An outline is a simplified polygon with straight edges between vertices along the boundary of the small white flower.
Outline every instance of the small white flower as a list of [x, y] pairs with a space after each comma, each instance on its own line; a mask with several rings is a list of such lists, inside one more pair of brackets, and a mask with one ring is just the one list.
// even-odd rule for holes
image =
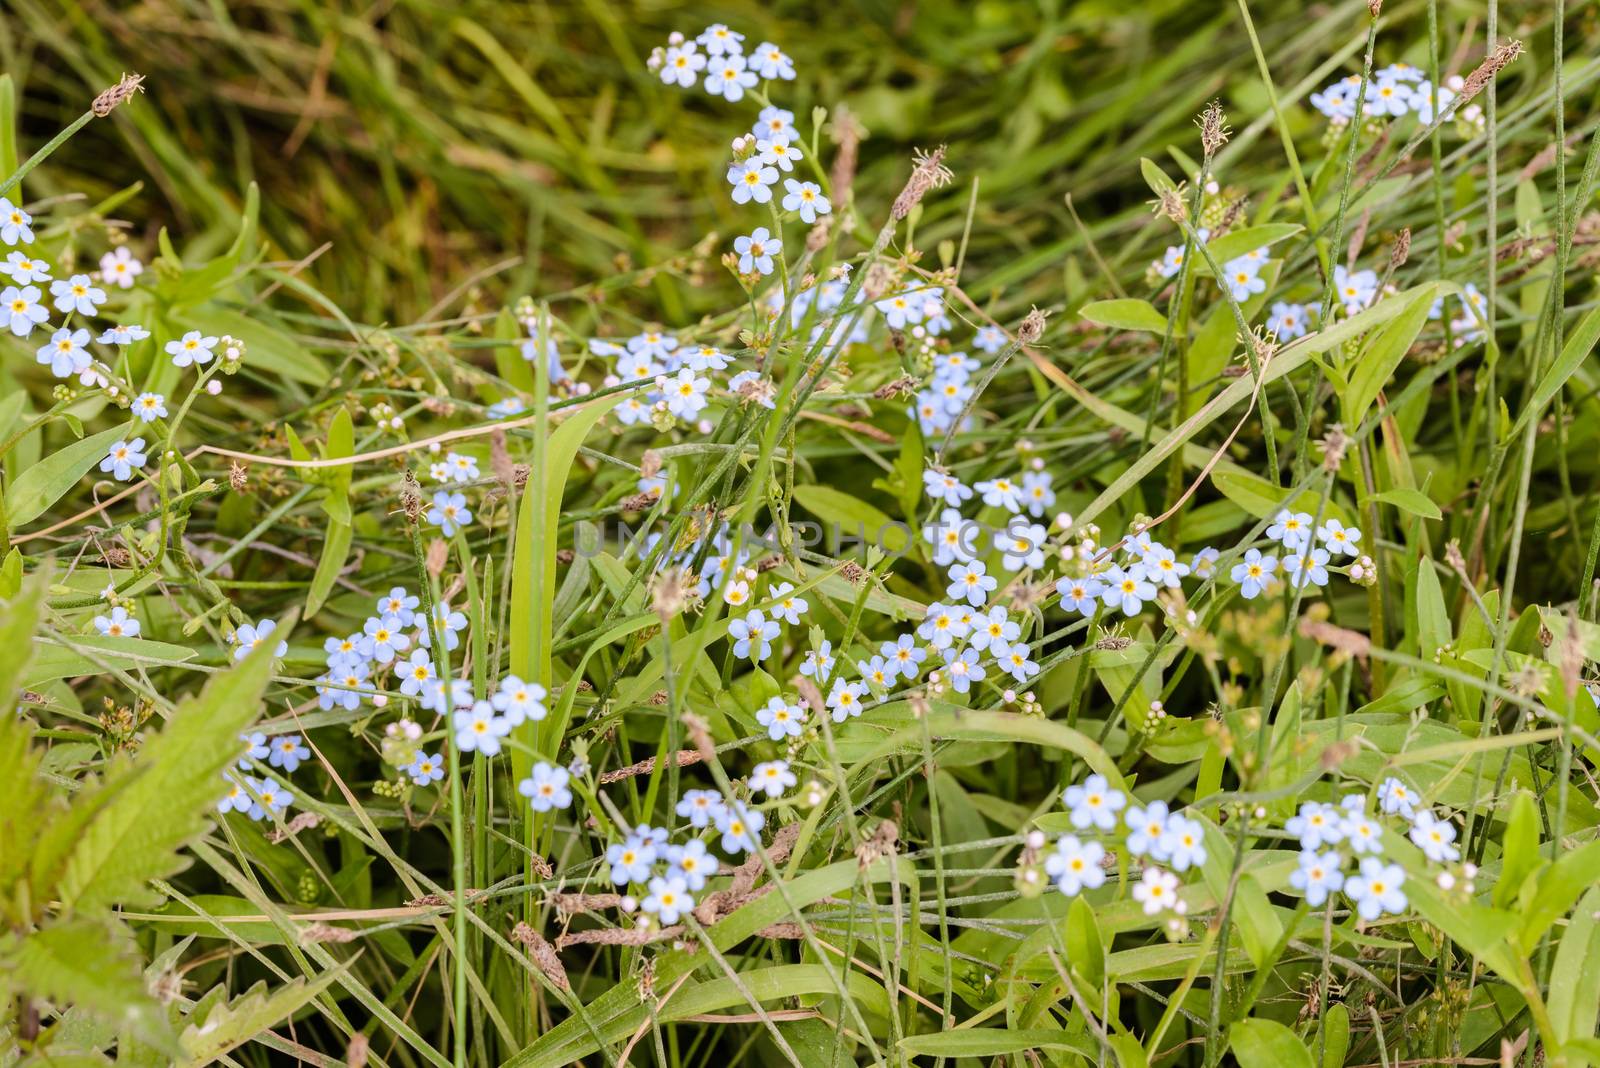
[[783, 759], [757, 764], [748, 780], [752, 791], [765, 792], [769, 798], [778, 798], [783, 796], [787, 789], [797, 784], [797, 777], [790, 769], [788, 762]]
[[172, 356], [172, 362], [176, 367], [185, 368], [192, 364], [203, 365], [214, 358], [213, 350], [218, 341], [217, 336], [203, 336], [199, 330], [190, 330], [181, 339], [167, 342], [164, 350]]
[[133, 257], [129, 249], [124, 246], [106, 254], [100, 259], [101, 279], [108, 284], [114, 284], [123, 289], [132, 288], [136, 279], [144, 270], [143, 264]]
[[1179, 880], [1176, 876], [1157, 867], [1144, 868], [1140, 881], [1134, 885], [1131, 892], [1134, 899], [1142, 904], [1145, 915], [1154, 916], [1165, 910], [1178, 910], [1180, 906], [1178, 895]]

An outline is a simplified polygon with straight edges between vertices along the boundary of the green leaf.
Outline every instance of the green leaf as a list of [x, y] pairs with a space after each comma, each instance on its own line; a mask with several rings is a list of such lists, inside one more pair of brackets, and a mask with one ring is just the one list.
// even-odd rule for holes
[[1432, 289], [1427, 288], [1405, 304], [1400, 314], [1380, 332], [1358, 357], [1355, 367], [1351, 370], [1349, 385], [1343, 392], [1343, 417], [1346, 425], [1356, 427], [1400, 364], [1426, 322], [1433, 298]]
[[1230, 1029], [1230, 1047], [1241, 1068], [1313, 1068], [1312, 1055], [1301, 1040], [1287, 1027], [1274, 1021], [1260, 1018], [1252, 1018], [1236, 1022]]
[[841, 535], [861, 538], [870, 545], [881, 546], [892, 551], [904, 551], [908, 536], [906, 524], [897, 522], [875, 507], [847, 493], [822, 485], [795, 486], [793, 499], [826, 523], [836, 525]]
[[1556, 1039], [1563, 1044], [1574, 1038], [1594, 1036], [1600, 1009], [1600, 887], [1594, 887], [1584, 894], [1559, 944], [1550, 976], [1547, 1010]]
[[909, 1055], [954, 1058], [987, 1058], [1038, 1050], [1066, 1050], [1092, 1058], [1097, 1050], [1085, 1036], [1049, 1029], [978, 1028], [955, 1029], [937, 1033], [908, 1036], [900, 1041], [900, 1049]]
[[1492, 900], [1496, 907], [1505, 908], [1515, 901], [1524, 881], [1541, 863], [1538, 846], [1540, 825], [1536, 803], [1527, 791], [1518, 791], [1513, 800], [1502, 842], [1502, 871], [1493, 889]]
[[1582, 846], [1563, 853], [1551, 864], [1542, 869], [1537, 875], [1532, 899], [1525, 908], [1520, 938], [1522, 945], [1531, 952], [1554, 922], [1566, 914], [1584, 891], [1600, 882], [1600, 841], [1592, 841]]
[[114, 670], [127, 670], [177, 665], [194, 660], [198, 654], [196, 649], [140, 638], [116, 638], [93, 634], [71, 636], [72, 648], [50, 641], [36, 646], [35, 655], [24, 676], [25, 685], [34, 685], [54, 679], [79, 677]]
[[[321, 480], [328, 488], [328, 493], [322, 503], [323, 510], [334, 520], [349, 525], [354, 524], [348, 495], [354, 465], [343, 465], [338, 467], [320, 468]], [[331, 422], [327, 441], [322, 450], [324, 460], [348, 457], [354, 454], [354, 433], [352, 419], [348, 409], [341, 406]]]
[[1431, 661], [1438, 650], [1450, 643], [1452, 635], [1449, 615], [1437, 574], [1430, 560], [1423, 559], [1418, 562], [1415, 583], [1416, 597], [1418, 654], [1424, 661]]
[[56, 922], [22, 935], [12, 932], [0, 944], [0, 960], [12, 983], [34, 996], [44, 998], [61, 1007], [75, 1005], [103, 1018], [134, 1023], [147, 1040], [161, 1036], [168, 1026], [160, 1008], [147, 991], [131, 940], [103, 924], [84, 917]]
[[[525, 679], [553, 689], [551, 646], [553, 638], [557, 540], [563, 495], [566, 483], [583, 440], [600, 418], [619, 403], [616, 397], [586, 404], [569, 413], [552, 432], [546, 427], [536, 427], [534, 433], [546, 433], [542, 500], [532, 490], [532, 479], [519, 507], [511, 565], [511, 614], [509, 630], [511, 669]], [[566, 717], [557, 714], [518, 733], [519, 738], [558, 741], [565, 735]], [[519, 777], [532, 760], [520, 752], [513, 752], [513, 770]], [[546, 751], [555, 752], [553, 743]]]
[[1343, 1002], [1336, 1002], [1327, 1009], [1320, 1026], [1321, 1036], [1311, 1047], [1323, 1049], [1322, 1068], [1340, 1068], [1344, 1065], [1350, 1042], [1350, 1019], [1348, 1007]]
[[203, 265], [184, 266], [163, 229], [160, 240], [165, 263], [162, 271], [158, 272], [157, 292], [168, 303], [174, 305], [193, 305], [212, 298], [228, 284], [247, 255], [253, 254], [260, 204], [259, 187], [252, 181], [247, 190], [246, 202], [241, 216], [240, 229], [233, 243], [225, 253]]
[[1164, 334], [1167, 328], [1167, 319], [1148, 302], [1138, 299], [1127, 298], [1097, 301], [1086, 304], [1079, 312], [1081, 317], [1093, 323], [1119, 330], [1150, 332]]
[[1568, 332], [1561, 353], [1555, 362], [1542, 375], [1530, 401], [1520, 412], [1513, 431], [1519, 431], [1534, 413], [1541, 412], [1556, 394], [1583, 364], [1600, 340], [1600, 309], [1592, 309]]
[[56, 895], [63, 913], [85, 913], [113, 906], [159, 904], [162, 898], [147, 887], [149, 880], [167, 877], [186, 866], [177, 851], [206, 830], [215, 801], [224, 793], [223, 771], [240, 756], [239, 734], [255, 719], [273, 664], [274, 644], [268, 641], [233, 668], [212, 676], [199, 695], [182, 700], [160, 732], [146, 742], [132, 760], [122, 759], [109, 772], [100, 789], [120, 788], [120, 795], [88, 824], [69, 858]]
[[214, 1005], [201, 1021], [189, 1025], [178, 1038], [185, 1056], [177, 1063], [189, 1068], [211, 1063], [292, 1015], [322, 993], [344, 971], [343, 967], [324, 973], [311, 983], [300, 977], [269, 993], [265, 982], [260, 982], [233, 1001]]
[[0, 614], [0, 716], [9, 716], [21, 689], [33, 654], [33, 634], [38, 621], [50, 579], [48, 564], [34, 573], [17, 593], [8, 600]]
[[349, 524], [334, 520], [329, 523], [322, 550], [307, 596], [305, 613], [308, 617], [318, 612], [325, 603], [348, 557], [353, 531]]
[[[1319, 509], [1320, 495], [1304, 491], [1297, 493], [1291, 488], [1274, 486], [1264, 478], [1247, 472], [1231, 471], [1215, 471], [1212, 475], [1212, 482], [1225, 497], [1256, 518], [1266, 518], [1287, 507], [1316, 516]], [[1347, 526], [1355, 519], [1347, 510], [1331, 500], [1321, 507], [1321, 520], [1336, 519]]]
[[[1206, 249], [1220, 265], [1258, 248], [1269, 247], [1300, 232], [1303, 228], [1297, 224], [1271, 223], [1231, 231], [1206, 242]], [[1195, 265], [1205, 273], [1209, 273], [1209, 267], [1201, 258]]]
[[126, 438], [127, 427], [117, 427], [72, 443], [57, 450], [23, 471], [5, 490], [5, 516], [13, 530], [36, 519], [74, 488], [82, 477], [96, 467], [106, 456], [111, 444]]
[[1105, 947], [1092, 908], [1083, 896], [1075, 897], [1068, 913], [1066, 935], [1066, 945], [1070, 962], [1094, 988], [1098, 989], [1103, 985], [1105, 977]]
[[1372, 499], [1392, 505], [1409, 514], [1432, 520], [1442, 519], [1442, 513], [1438, 506], [1425, 494], [1417, 490], [1401, 488], [1385, 491], [1374, 495]]

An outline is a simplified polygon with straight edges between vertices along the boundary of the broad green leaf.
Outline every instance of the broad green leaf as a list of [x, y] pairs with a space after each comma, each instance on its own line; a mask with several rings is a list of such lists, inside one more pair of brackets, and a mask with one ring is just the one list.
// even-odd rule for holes
[[308, 617], [318, 612], [325, 603], [348, 557], [353, 531], [351, 525], [335, 520], [330, 520], [325, 537], [321, 554], [307, 594], [305, 613]]
[[1438, 520], [1442, 518], [1442, 513], [1438, 506], [1425, 494], [1417, 490], [1402, 488], [1385, 491], [1375, 494], [1373, 499], [1393, 506], [1409, 514], [1431, 520]]
[[1522, 945], [1531, 952], [1551, 926], [1571, 909], [1574, 903], [1587, 889], [1600, 883], [1600, 841], [1592, 841], [1582, 846], [1561, 853], [1555, 861], [1539, 870], [1535, 877], [1533, 898], [1525, 907], [1520, 937]]
[[907, 1054], [918, 1056], [958, 1058], [986, 1058], [1037, 1050], [1066, 1050], [1092, 1058], [1097, 1051], [1092, 1041], [1081, 1035], [1074, 1035], [1060, 1030], [992, 1028], [979, 1027], [950, 1030], [939, 1033], [909, 1036], [901, 1040], [900, 1049]]
[[1519, 432], [1534, 413], [1541, 412], [1556, 394], [1583, 364], [1600, 340], [1600, 309], [1591, 309], [1567, 334], [1561, 353], [1555, 362], [1542, 375], [1531, 400], [1520, 412], [1512, 432]]
[[1449, 615], [1437, 574], [1430, 560], [1422, 559], [1418, 564], [1415, 583], [1418, 630], [1418, 653], [1424, 661], [1432, 660], [1437, 651], [1450, 643], [1452, 635]]
[[168, 1027], [159, 1006], [147, 992], [132, 941], [105, 924], [89, 918], [73, 918], [54, 922], [25, 934], [10, 932], [0, 940], [0, 970], [8, 971], [10, 979], [32, 995], [48, 999], [59, 1006], [76, 1005], [99, 1017], [134, 1023], [147, 1040], [161, 1037]]
[[1119, 330], [1151, 332], [1165, 334], [1168, 319], [1148, 302], [1140, 299], [1125, 298], [1091, 302], [1078, 311], [1081, 317], [1093, 323]]
[[1563, 1044], [1574, 1038], [1594, 1037], [1600, 1009], [1600, 886], [1588, 890], [1579, 902], [1558, 946], [1550, 977], [1547, 1010], [1556, 1039]]
[[273, 663], [274, 644], [267, 642], [234, 667], [212, 676], [201, 692], [180, 702], [163, 728], [142, 746], [135, 758], [118, 760], [98, 789], [119, 789], [119, 795], [86, 827], [69, 858], [57, 894], [63, 914], [85, 914], [101, 908], [159, 903], [163, 899], [148, 888], [148, 881], [169, 876], [186, 865], [177, 851], [207, 828], [215, 803], [225, 790], [222, 772], [240, 756], [239, 734], [255, 719]]
[[1066, 943], [1070, 962], [1096, 990], [1103, 984], [1105, 976], [1105, 948], [1092, 908], [1081, 894], [1074, 899], [1068, 913]]
[[90, 634], [70, 636], [71, 647], [53, 641], [42, 641], [36, 646], [34, 658], [24, 675], [25, 684], [32, 685], [54, 679], [79, 677], [114, 670], [131, 670], [138, 667], [151, 668], [181, 664], [194, 660], [199, 653], [192, 648], [140, 638], [119, 638]]
[[1344, 1065], [1350, 1042], [1350, 1017], [1348, 1007], [1342, 1002], [1335, 1002], [1326, 1011], [1320, 1025], [1321, 1036], [1310, 1045], [1313, 1050], [1322, 1049], [1322, 1068], [1340, 1068]]
[[1108, 1035], [1108, 1040], [1116, 1057], [1118, 1068], [1149, 1068], [1149, 1057], [1136, 1036], [1125, 1033]]
[[1515, 901], [1524, 881], [1540, 864], [1539, 846], [1540, 822], [1537, 807], [1532, 796], [1525, 791], [1518, 791], [1512, 802], [1502, 842], [1502, 869], [1493, 889], [1492, 900], [1496, 907], [1505, 908]]
[[7, 600], [0, 609], [0, 716], [9, 716], [21, 689], [33, 656], [33, 634], [38, 621], [50, 579], [50, 569], [47, 563], [34, 573], [18, 592]]
[[[1259, 248], [1269, 247], [1300, 232], [1303, 228], [1296, 224], [1270, 223], [1231, 231], [1206, 242], [1206, 248], [1219, 265], [1224, 265], [1231, 260]], [[1205, 273], [1209, 273], [1209, 266], [1201, 259], [1194, 265]]]
[[36, 519], [74, 488], [80, 480], [105, 458], [111, 445], [133, 433], [126, 427], [117, 427], [74, 442], [58, 449], [26, 469], [7, 487], [5, 495], [5, 510], [7, 521], [14, 530]]
[[1256, 518], [1267, 518], [1285, 507], [1316, 516], [1320, 508], [1322, 520], [1335, 519], [1348, 526], [1354, 519], [1347, 510], [1331, 500], [1321, 505], [1320, 495], [1304, 491], [1297, 494], [1291, 488], [1275, 487], [1265, 479], [1251, 473], [1230, 471], [1215, 471], [1212, 476], [1212, 482], [1223, 495]]
[[[511, 565], [511, 615], [509, 625], [509, 649], [512, 671], [549, 689], [553, 688], [551, 653], [554, 628], [553, 610], [556, 587], [556, 551], [562, 500], [569, 474], [586, 435], [600, 419], [620, 401], [616, 398], [604, 398], [569, 411], [556, 429], [536, 428], [536, 432], [546, 433], [542, 500], [533, 490], [533, 479], [519, 506]], [[566, 728], [566, 718], [556, 714], [518, 734], [521, 738], [550, 743], [545, 751], [553, 753]], [[513, 753], [513, 771], [520, 777], [532, 760], [519, 751]]]
[[313, 982], [298, 978], [269, 992], [265, 982], [258, 983], [244, 994], [228, 1002], [214, 1005], [201, 1020], [188, 1026], [178, 1038], [185, 1055], [177, 1064], [191, 1068], [211, 1063], [292, 1015], [315, 998], [335, 980], [343, 969], [323, 973]]
[[1312, 1054], [1295, 1034], [1282, 1024], [1264, 1018], [1251, 1018], [1236, 1022], [1229, 1030], [1230, 1048], [1242, 1068], [1313, 1068]]
[[896, 522], [876, 507], [842, 491], [821, 485], [795, 486], [793, 496], [794, 500], [827, 524], [836, 526], [841, 537], [848, 538], [860, 537], [870, 545], [883, 547], [891, 551], [902, 551], [906, 546], [908, 535], [906, 524]]
[[[349, 499], [349, 490], [352, 473], [352, 464], [319, 469], [321, 481], [329, 490], [321, 506], [333, 520], [352, 526], [353, 520]], [[354, 455], [354, 433], [352, 419], [347, 408], [341, 407], [331, 421], [327, 440], [322, 450], [323, 460], [347, 457]]]
[[1405, 303], [1401, 313], [1374, 338], [1359, 355], [1355, 366], [1350, 372], [1349, 384], [1342, 394], [1344, 423], [1352, 428], [1359, 425], [1366, 412], [1400, 364], [1426, 322], [1433, 298], [1431, 288], [1425, 290]]

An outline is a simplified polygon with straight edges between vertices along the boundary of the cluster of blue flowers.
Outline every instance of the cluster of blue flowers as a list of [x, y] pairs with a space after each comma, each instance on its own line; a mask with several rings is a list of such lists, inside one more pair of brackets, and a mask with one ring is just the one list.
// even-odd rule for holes
[[[97, 273], [76, 273], [64, 279], [53, 279], [49, 262], [21, 250], [8, 253], [0, 271], [12, 284], [0, 291], [0, 324], [18, 338], [28, 338], [36, 327], [49, 329], [50, 309], [38, 284], [49, 283], [52, 308], [63, 314], [62, 324], [36, 352], [36, 360], [60, 380], [76, 376], [81, 385], [101, 388], [127, 408], [136, 422], [146, 424], [168, 417], [165, 396], [148, 391], [129, 398], [120, 387], [111, 368], [119, 358], [98, 359], [89, 347], [91, 343], [123, 349], [152, 335], [140, 325], [118, 323], [101, 328], [97, 334], [79, 323], [103, 316], [111, 297], [103, 286], [132, 290], [145, 267], [124, 245], [102, 255]], [[226, 361], [235, 362], [243, 356], [244, 346], [230, 335], [214, 336], [195, 329], [164, 345], [174, 367], [204, 366], [216, 358], [219, 345]], [[149, 460], [144, 437], [130, 437], [111, 444], [98, 469], [119, 481], [131, 480]], [[11, 245], [34, 243], [31, 214], [0, 196], [0, 242]], [[220, 393], [221, 382], [211, 377], [203, 381], [206, 392]]]
[[655, 49], [649, 60], [649, 67], [658, 73], [664, 83], [690, 89], [698, 84], [709, 94], [735, 103], [763, 80], [792, 80], [797, 76], [792, 61], [775, 43], [763, 42], [747, 55], [744, 51], [744, 35], [718, 23], [710, 26], [692, 40], [679, 33], [670, 34], [667, 47]]
[[[1369, 921], [1403, 912], [1409, 903], [1403, 888], [1407, 877], [1402, 867], [1386, 858], [1381, 823], [1367, 811], [1367, 798], [1361, 794], [1348, 794], [1337, 803], [1305, 802], [1285, 824], [1285, 830], [1297, 838], [1301, 849], [1298, 867], [1290, 876], [1290, 884], [1302, 893], [1310, 906], [1323, 906], [1331, 895], [1342, 890], [1362, 919]], [[1395, 777], [1382, 782], [1376, 794], [1383, 815], [1402, 817], [1411, 840], [1434, 864], [1452, 864], [1460, 859], [1454, 823], [1436, 816], [1415, 791]], [[1441, 871], [1438, 884], [1447, 890], [1457, 884], [1454, 872]], [[1476, 874], [1470, 863], [1462, 869], [1467, 881]]]
[[[1364, 118], [1378, 119], [1397, 118], [1413, 113], [1424, 126], [1433, 122], [1435, 114], [1449, 106], [1464, 83], [1460, 77], [1450, 77], [1445, 85], [1435, 89], [1420, 69], [1405, 63], [1395, 63], [1376, 71], [1372, 81], [1362, 93], [1363, 78], [1359, 75], [1349, 75], [1309, 96], [1310, 104], [1336, 125], [1342, 126], [1354, 119], [1359, 97]], [[1475, 124], [1480, 118], [1476, 106], [1462, 109], [1462, 121]]]
[[[1109, 857], [1102, 838], [1119, 836], [1128, 854], [1144, 861], [1138, 881], [1132, 885], [1131, 895], [1148, 917], [1168, 913], [1176, 920], [1187, 914], [1187, 904], [1180, 894], [1180, 875], [1204, 864], [1208, 856], [1203, 825], [1197, 820], [1172, 811], [1164, 801], [1154, 801], [1145, 806], [1129, 805], [1129, 797], [1100, 774], [1091, 774], [1081, 783], [1067, 787], [1062, 794], [1074, 832], [1061, 835], [1043, 859], [1043, 873], [1068, 897], [1105, 885]], [[1046, 839], [1037, 831], [1029, 839], [1019, 875], [1024, 886], [1036, 885], [1039, 875], [1039, 858]]]

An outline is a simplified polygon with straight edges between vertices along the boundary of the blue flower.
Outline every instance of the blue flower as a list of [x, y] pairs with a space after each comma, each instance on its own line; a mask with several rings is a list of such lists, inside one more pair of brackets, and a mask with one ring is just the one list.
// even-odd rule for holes
[[721, 795], [715, 791], [692, 789], [685, 792], [675, 808], [677, 815], [690, 821], [691, 826], [701, 830], [714, 822], [724, 807]]
[[624, 842], [611, 845], [608, 849], [606, 859], [610, 867], [610, 878], [615, 885], [625, 886], [631, 883], [642, 883], [649, 878], [657, 856], [657, 847], [631, 834]]
[[472, 513], [467, 508], [464, 494], [458, 493], [451, 494], [441, 490], [434, 495], [432, 507], [425, 516], [429, 522], [439, 526], [446, 537], [453, 536], [462, 526], [472, 521]]
[[140, 394], [133, 402], [131, 409], [135, 417], [146, 423], [151, 422], [158, 418], [163, 418], [167, 416], [168, 412], [162, 395], [150, 392]]
[[796, 76], [793, 61], [774, 44], [770, 42], [761, 42], [751, 54], [751, 59], [762, 79], [772, 79], [793, 80]]
[[1104, 586], [1101, 596], [1103, 603], [1108, 607], [1119, 609], [1128, 617], [1136, 616], [1142, 610], [1144, 602], [1152, 600], [1157, 596], [1156, 586], [1144, 577], [1142, 568], [1130, 572], [1114, 565], [1103, 574]]
[[744, 618], [731, 621], [728, 626], [728, 634], [735, 639], [733, 654], [737, 657], [747, 657], [755, 663], [770, 657], [772, 650], [771, 642], [780, 634], [779, 625], [774, 621], [768, 620], [760, 610], [751, 610]]
[[982, 605], [987, 599], [989, 593], [996, 589], [998, 585], [997, 580], [986, 573], [986, 566], [981, 560], [969, 563], [953, 565], [947, 573], [950, 581], [945, 593], [954, 600], [966, 599], [967, 603], [975, 607]]
[[540, 684], [527, 683], [514, 674], [509, 674], [501, 680], [492, 699], [493, 706], [515, 727], [527, 720], [540, 721], [546, 716], [547, 710], [542, 702], [548, 694]]
[[500, 752], [502, 739], [510, 733], [511, 725], [503, 716], [495, 715], [489, 701], [476, 701], [472, 706], [453, 713], [452, 722], [455, 729], [458, 749], [464, 752], [480, 752], [486, 756], [492, 756]]
[[788, 702], [781, 695], [770, 698], [765, 707], [757, 711], [756, 716], [757, 722], [767, 730], [769, 738], [775, 742], [800, 735], [806, 715], [804, 711], [799, 705]]
[[405, 624], [398, 616], [388, 615], [380, 617], [369, 617], [365, 622], [361, 650], [363, 655], [381, 664], [387, 664], [394, 660], [396, 653], [406, 650], [410, 644], [410, 638], [403, 631]]
[[310, 751], [300, 734], [274, 737], [269, 744], [271, 752], [268, 761], [271, 766], [281, 768], [285, 771], [291, 773], [297, 770], [301, 762], [310, 757]]
[[[263, 620], [254, 625], [246, 624], [237, 628], [234, 635], [236, 645], [234, 660], [242, 660], [267, 640], [276, 630], [276, 622], [272, 620]], [[274, 652], [275, 657], [281, 658], [287, 654], [287, 642], [279, 639]]]
[[1408, 900], [1402, 889], [1406, 875], [1398, 864], [1386, 864], [1378, 858], [1369, 856], [1362, 859], [1359, 874], [1345, 880], [1344, 891], [1356, 906], [1357, 913], [1363, 920], [1372, 921], [1384, 913], [1399, 914], [1407, 908]]
[[283, 812], [293, 801], [292, 795], [283, 787], [270, 778], [259, 779], [248, 784], [256, 796], [251, 801], [248, 813], [250, 820], [260, 821]]
[[414, 784], [418, 786], [425, 786], [443, 779], [444, 773], [444, 764], [440, 754], [418, 753], [411, 763], [404, 770], [410, 775]]
[[1339, 890], [1344, 884], [1344, 876], [1340, 868], [1340, 859], [1338, 853], [1331, 850], [1321, 853], [1313, 849], [1304, 849], [1299, 856], [1299, 867], [1289, 875], [1289, 883], [1304, 894], [1307, 904], [1314, 907], [1323, 905], [1331, 893]]
[[134, 471], [143, 467], [146, 462], [145, 443], [144, 438], [135, 438], [130, 441], [117, 441], [109, 447], [106, 457], [101, 460], [99, 467], [101, 471], [111, 473], [117, 481], [128, 481], [132, 476]]
[[745, 852], [754, 852], [759, 834], [765, 823], [765, 816], [759, 811], [747, 810], [740, 802], [730, 802], [719, 812], [716, 821], [717, 829], [722, 833], [721, 848], [725, 853], [734, 854]]
[[1170, 812], [1167, 803], [1157, 800], [1144, 807], [1131, 807], [1124, 813], [1124, 821], [1129, 830], [1126, 840], [1128, 851], [1135, 856], [1148, 856], [1157, 861], [1166, 861], [1168, 854], [1163, 842]]
[[1243, 561], [1233, 567], [1231, 574], [1232, 580], [1240, 585], [1240, 593], [1246, 600], [1253, 599], [1266, 589], [1277, 566], [1277, 558], [1273, 556], [1263, 556], [1259, 550], [1252, 548], [1246, 552]]
[[1116, 826], [1117, 815], [1126, 805], [1126, 796], [1119, 790], [1111, 788], [1106, 777], [1097, 773], [1089, 775], [1082, 784], [1070, 786], [1063, 792], [1063, 801], [1069, 809], [1072, 825], [1081, 830], [1092, 826], [1105, 831], [1111, 830]]
[[1056, 589], [1062, 598], [1061, 603], [1062, 608], [1086, 616], [1093, 616], [1105, 586], [1096, 578], [1074, 578], [1064, 577], [1056, 583]]
[[[460, 644], [459, 633], [465, 630], [469, 621], [464, 613], [452, 610], [446, 603], [438, 602], [433, 607], [433, 617], [438, 628], [443, 634], [447, 650], [456, 650]], [[431, 648], [434, 627], [425, 624], [422, 613], [416, 613], [414, 619], [417, 629], [418, 643], [425, 648]]]
[[880, 647], [880, 655], [895, 668], [907, 681], [914, 681], [920, 674], [921, 666], [927, 655], [926, 650], [920, 647], [912, 634], [902, 634], [894, 642], [884, 642]]
[[55, 331], [50, 340], [37, 350], [36, 357], [39, 364], [48, 365], [56, 378], [66, 378], [87, 370], [92, 362], [92, 357], [84, 347], [90, 340], [89, 330], [83, 329], [73, 331], [64, 327]]
[[759, 80], [757, 73], [748, 69], [745, 57], [738, 53], [726, 53], [709, 62], [702, 86], [708, 94], [725, 98], [730, 103], [736, 102], [744, 96], [745, 90], [756, 86]]
[[1105, 857], [1105, 850], [1097, 841], [1083, 842], [1070, 833], [1057, 841], [1055, 851], [1045, 859], [1045, 869], [1066, 896], [1075, 896], [1083, 890], [1097, 888], [1105, 882], [1105, 872], [1102, 864]]
[[807, 181], [801, 182], [791, 179], [785, 179], [784, 184], [787, 192], [782, 202], [782, 207], [787, 211], [795, 211], [806, 224], [815, 223], [817, 216], [830, 214], [832, 209], [831, 203], [816, 183]]
[[973, 341], [973, 346], [991, 355], [993, 355], [1006, 345], [1006, 335], [999, 327], [991, 325], [979, 329]]
[[572, 804], [573, 795], [569, 787], [570, 774], [566, 768], [540, 761], [533, 765], [530, 776], [520, 781], [518, 785], [518, 792], [529, 799], [531, 808], [536, 812], [545, 812], [555, 809], [566, 809]]
[[665, 858], [671, 866], [670, 872], [681, 877], [689, 890], [697, 891], [703, 888], [709, 878], [716, 874], [720, 866], [718, 859], [708, 853], [705, 843], [696, 838], [681, 846], [668, 847]]
[[1204, 863], [1207, 856], [1202, 825], [1198, 821], [1175, 814], [1168, 820], [1161, 844], [1173, 868], [1180, 872]]
[[737, 237], [734, 243], [735, 250], [739, 255], [738, 265], [740, 272], [747, 274], [754, 273], [765, 275], [772, 273], [774, 267], [773, 256], [781, 252], [781, 244], [773, 239], [767, 227], [758, 227], [749, 234]]

